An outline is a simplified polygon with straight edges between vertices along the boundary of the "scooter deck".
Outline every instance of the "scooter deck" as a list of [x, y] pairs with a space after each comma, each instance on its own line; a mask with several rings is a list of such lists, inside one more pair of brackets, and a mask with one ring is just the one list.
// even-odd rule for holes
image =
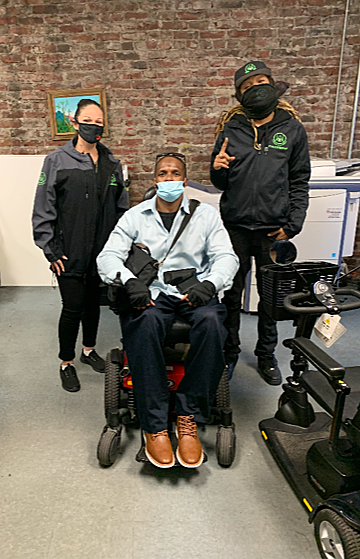
[[315, 413], [315, 420], [308, 429], [284, 423], [274, 418], [263, 420], [258, 424], [263, 437], [272, 455], [288, 481], [296, 495], [310, 516], [309, 521], [312, 521], [312, 514], [324, 500], [316, 491], [308, 480], [306, 461], [306, 455], [312, 444], [318, 441], [329, 439], [332, 418], [324, 412]]

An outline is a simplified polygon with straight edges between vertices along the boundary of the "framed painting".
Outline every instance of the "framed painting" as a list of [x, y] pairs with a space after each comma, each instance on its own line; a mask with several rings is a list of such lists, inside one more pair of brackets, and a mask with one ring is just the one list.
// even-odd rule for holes
[[104, 112], [104, 137], [109, 136], [105, 88], [90, 88], [86, 89], [81, 89], [50, 91], [47, 92], [50, 120], [51, 132], [53, 140], [71, 139], [75, 132], [70, 118], [74, 117], [78, 103], [82, 99], [91, 99], [100, 104]]

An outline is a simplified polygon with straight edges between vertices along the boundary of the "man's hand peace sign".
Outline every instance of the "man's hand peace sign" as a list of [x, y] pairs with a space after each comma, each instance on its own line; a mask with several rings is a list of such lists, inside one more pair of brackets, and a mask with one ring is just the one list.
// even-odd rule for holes
[[213, 165], [214, 170], [219, 170], [220, 168], [224, 168], [228, 169], [229, 167], [229, 163], [235, 159], [235, 157], [230, 156], [226, 153], [226, 149], [228, 144], [228, 138], [226, 137], [222, 145], [221, 149], [219, 153], [215, 158]]

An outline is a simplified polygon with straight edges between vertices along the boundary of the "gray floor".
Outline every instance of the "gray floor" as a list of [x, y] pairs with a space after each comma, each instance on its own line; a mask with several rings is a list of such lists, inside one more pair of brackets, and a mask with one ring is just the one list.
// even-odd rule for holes
[[[161, 471], [148, 464], [140, 465], [134, 460], [139, 444], [139, 433], [122, 438], [122, 455], [111, 469], [100, 469], [96, 457], [96, 447], [103, 425], [103, 377], [76, 360], [76, 365], [82, 385], [80, 393], [70, 394], [62, 390], [58, 374], [57, 343], [57, 322], [60, 306], [59, 293], [51, 288], [0, 288], [0, 363], [1, 379], [0, 402], [0, 557], [6, 559], [115, 559], [119, 558], [134, 559], [237, 559], [242, 558], [261, 559], [314, 559], [319, 557], [307, 516], [268, 453], [256, 426], [260, 419], [273, 415], [281, 388], [266, 385], [254, 370], [255, 360], [252, 352], [256, 337], [256, 316], [244, 316], [242, 325], [243, 351], [232, 384], [232, 401], [237, 429], [238, 451], [232, 468], [223, 470], [217, 464], [214, 453], [215, 427], [208, 427], [201, 437], [210, 461], [197, 470], [176, 469]], [[347, 365], [357, 365], [358, 315], [355, 311], [344, 314], [343, 322], [349, 331], [331, 349], [331, 354]], [[106, 309], [102, 309], [98, 351], [103, 355], [119, 342], [117, 318]], [[280, 346], [277, 353], [280, 365], [285, 373], [289, 359], [289, 351]], [[292, 334], [291, 322], [279, 323], [280, 339]]]

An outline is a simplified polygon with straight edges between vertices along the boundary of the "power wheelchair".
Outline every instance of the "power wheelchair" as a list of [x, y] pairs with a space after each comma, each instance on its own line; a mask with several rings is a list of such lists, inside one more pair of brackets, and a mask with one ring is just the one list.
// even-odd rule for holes
[[[293, 357], [291, 364], [292, 375], [286, 379], [275, 416], [260, 422], [259, 427], [264, 440], [277, 463], [314, 524], [314, 530], [319, 552], [323, 559], [360, 559], [360, 366], [344, 367], [338, 363], [310, 339], [317, 318], [324, 313], [334, 315], [344, 311], [360, 308], [360, 291], [350, 288], [332, 288], [337, 278], [337, 266], [324, 263], [289, 264], [281, 268], [278, 264], [265, 266], [262, 270], [267, 302], [267, 310], [276, 320], [296, 319], [297, 324], [295, 338], [283, 340], [283, 345], [291, 350]], [[310, 395], [324, 411], [316, 412], [309, 401]], [[309, 370], [309, 363], [314, 366], [316, 370]]]
[[[106, 355], [104, 404], [106, 423], [101, 435], [97, 449], [97, 457], [100, 465], [104, 467], [111, 466], [115, 461], [120, 451], [121, 436], [123, 427], [128, 428], [139, 427], [130, 369], [124, 349], [114, 348]], [[189, 338], [190, 324], [181, 317], [176, 317], [174, 324], [166, 337], [163, 350], [167, 369], [169, 394], [168, 431], [173, 447], [176, 443], [174, 428], [174, 412], [175, 392], [184, 375], [184, 362], [189, 346]], [[234, 462], [236, 447], [235, 425], [232, 420], [232, 410], [230, 406], [230, 396], [228, 371], [226, 367], [221, 378], [213, 405], [210, 423], [218, 425], [215, 448], [217, 460], [220, 466], [229, 467]], [[143, 439], [141, 435], [141, 446], [136, 456], [137, 462], [147, 462]], [[154, 197], [156, 190], [152, 187], [144, 194], [144, 200]], [[204, 463], [207, 458], [204, 452]], [[109, 307], [116, 312], [116, 308]], [[179, 465], [176, 458], [175, 465]]]

